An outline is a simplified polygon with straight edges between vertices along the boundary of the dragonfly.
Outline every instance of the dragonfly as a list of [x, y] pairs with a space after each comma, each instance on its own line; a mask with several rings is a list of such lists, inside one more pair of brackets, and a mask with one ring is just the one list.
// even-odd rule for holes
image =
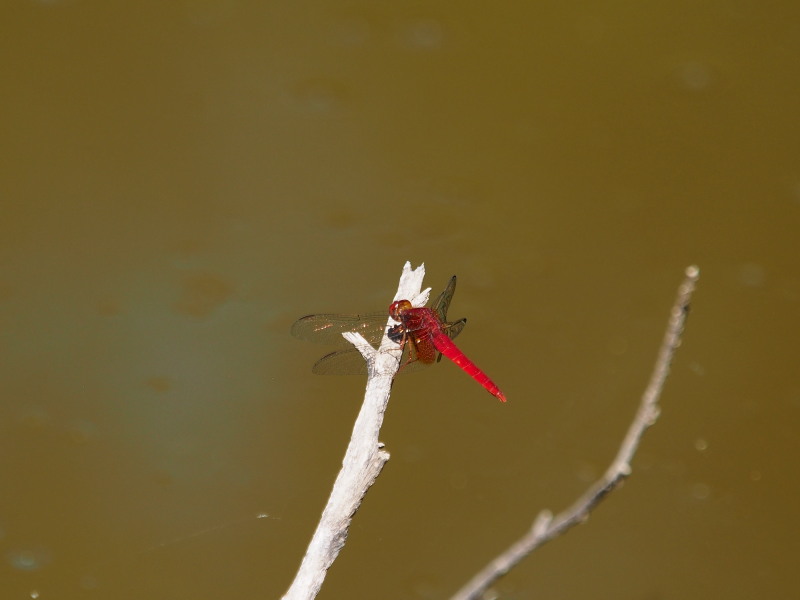
[[[372, 345], [377, 345], [386, 331], [387, 337], [402, 347], [401, 372], [406, 372], [441, 361], [442, 356], [446, 356], [500, 401], [506, 402], [506, 397], [495, 383], [454, 344], [453, 339], [460, 334], [466, 323], [466, 318], [451, 322], [447, 321], [447, 312], [456, 287], [456, 276], [452, 276], [447, 286], [430, 308], [422, 307], [414, 308], [409, 300], [399, 300], [390, 304], [388, 314], [397, 324], [386, 329], [387, 313], [381, 312], [359, 315], [329, 314], [315, 314], [302, 317], [293, 324], [291, 332], [294, 337], [308, 341], [335, 344], [348, 344], [341, 334], [345, 332], [359, 332]], [[367, 374], [368, 365], [356, 348], [350, 347], [332, 352], [324, 356], [314, 364], [312, 371], [317, 374]]]

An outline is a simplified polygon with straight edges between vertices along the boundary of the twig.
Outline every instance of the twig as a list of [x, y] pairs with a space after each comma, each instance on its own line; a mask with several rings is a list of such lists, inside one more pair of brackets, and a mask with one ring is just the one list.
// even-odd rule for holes
[[672, 308], [666, 332], [649, 382], [641, 400], [639, 408], [615, 458], [603, 476], [567, 509], [554, 516], [550, 511], [544, 510], [538, 515], [530, 531], [487, 565], [453, 596], [450, 600], [478, 600], [495, 581], [505, 574], [535, 549], [574, 526], [585, 521], [593, 508], [609, 493], [631, 474], [631, 461], [645, 430], [655, 423], [659, 415], [658, 401], [666, 379], [674, 353], [679, 346], [692, 295], [699, 277], [699, 268], [690, 265], [685, 272], [685, 278], [678, 291], [677, 297]]
[[[389, 457], [378, 438], [389, 397], [392, 380], [399, 366], [401, 349], [385, 335], [377, 352], [360, 334], [344, 333], [344, 337], [358, 348], [369, 364], [369, 376], [363, 404], [355, 423], [342, 466], [318, 525], [294, 580], [282, 600], [313, 599], [319, 592], [327, 572], [345, 543], [350, 522], [368, 489], [375, 481]], [[420, 291], [425, 272], [424, 265], [412, 270], [408, 261], [404, 266], [395, 300], [410, 299], [413, 306], [424, 306], [430, 290]]]

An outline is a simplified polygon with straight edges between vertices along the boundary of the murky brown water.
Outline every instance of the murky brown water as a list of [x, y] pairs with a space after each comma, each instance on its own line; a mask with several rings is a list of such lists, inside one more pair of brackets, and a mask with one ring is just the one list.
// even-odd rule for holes
[[800, 134], [800, 35], [797, 5], [726, 2], [597, 6], [400, 4], [212, 2], [125, 4], [75, 0], [26, 1], [2, 8], [0, 224], [0, 587], [2, 598], [278, 598], [294, 575], [341, 460], [364, 387], [360, 378], [312, 378], [309, 367], [324, 351], [288, 337], [291, 321], [308, 312], [378, 310], [389, 304], [403, 261], [425, 262], [434, 293], [456, 272], [460, 284], [449, 316], [470, 318], [459, 344], [506, 392], [510, 403], [501, 406], [449, 363], [397, 382], [382, 437], [393, 457], [365, 502], [319, 598], [445, 598], [526, 528], [541, 508], [559, 509], [572, 501], [612, 458], [646, 381], [683, 267], [697, 262], [703, 273], [687, 334], [663, 400], [662, 420], [644, 439], [631, 479], [596, 511], [589, 523], [543, 549], [498, 584], [503, 598], [789, 598], [795, 593], [800, 393], [796, 342], [800, 331]]

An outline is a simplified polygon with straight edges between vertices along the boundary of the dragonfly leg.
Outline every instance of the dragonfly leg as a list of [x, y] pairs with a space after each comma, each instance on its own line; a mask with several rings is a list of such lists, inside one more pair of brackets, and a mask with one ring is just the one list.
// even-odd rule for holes
[[405, 355], [405, 357], [398, 369], [398, 375], [403, 368], [412, 363], [417, 361], [419, 357], [415, 351], [415, 347], [407, 332], [403, 332], [395, 341], [399, 344]]

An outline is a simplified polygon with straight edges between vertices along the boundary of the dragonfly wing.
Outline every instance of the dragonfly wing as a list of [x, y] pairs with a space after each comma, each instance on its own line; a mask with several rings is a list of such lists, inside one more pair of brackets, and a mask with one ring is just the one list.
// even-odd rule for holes
[[341, 334], [345, 332], [359, 332], [372, 344], [376, 344], [382, 337], [388, 318], [387, 312], [377, 312], [360, 315], [326, 314], [308, 315], [297, 320], [291, 327], [291, 334], [298, 339], [320, 343], [335, 344], [341, 345], [347, 343]]
[[451, 339], [453, 339], [459, 335], [463, 329], [466, 324], [467, 320], [465, 317], [460, 320], [455, 322], [449, 323], [445, 323], [442, 328], [445, 334]]
[[324, 356], [315, 363], [312, 369], [313, 373], [321, 375], [366, 375], [368, 372], [368, 365], [365, 359], [355, 347], [331, 353]]
[[433, 304], [432, 309], [442, 322], [446, 322], [446, 314], [455, 291], [456, 283], [456, 275], [452, 276], [443, 292], [439, 295]]
[[[368, 364], [356, 347], [329, 353], [317, 361], [312, 368], [312, 373], [320, 375], [368, 375]], [[401, 368], [398, 374], [418, 371], [429, 365], [417, 359], [417, 355], [410, 343], [406, 344], [401, 357]]]

